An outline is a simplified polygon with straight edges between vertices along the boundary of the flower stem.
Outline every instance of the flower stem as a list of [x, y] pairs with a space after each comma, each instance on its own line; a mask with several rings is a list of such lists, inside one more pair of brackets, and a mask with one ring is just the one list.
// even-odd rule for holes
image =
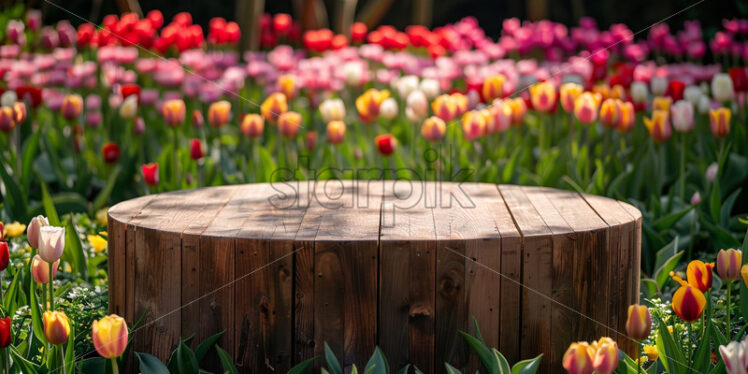
[[727, 281], [727, 292], [726, 315], [726, 337], [728, 342], [731, 341], [731, 297], [732, 285], [732, 281]]
[[685, 202], [685, 191], [686, 175], [685, 171], [686, 151], [686, 133], [681, 133], [681, 143], [680, 166], [680, 197], [681, 201]]
[[179, 189], [179, 180], [178, 153], [179, 149], [178, 142], [178, 132], [177, 127], [173, 127], [173, 166], [172, 164], [173, 169], [173, 180], [174, 184], [173, 189]]
[[688, 326], [686, 339], [687, 349], [686, 363], [690, 368], [691, 366], [692, 352], [691, 353], [692, 347], [691, 341], [692, 329], [692, 323], [687, 323], [687, 327]]
[[112, 366], [112, 373], [115, 374], [119, 374], [119, 368], [117, 364], [116, 358], [112, 358], [111, 360]]
[[641, 357], [642, 356], [641, 354], [643, 350], [642, 344], [639, 342], [637, 342], [637, 358], [636, 356], [637, 364], [637, 374], [641, 374], [642, 370]]
[[54, 298], [53, 271], [54, 263], [50, 262], [49, 265], [49, 295], [50, 301], [49, 299], [50, 309], [48, 310], [54, 310]]
[[66, 374], [66, 365], [64, 353], [64, 349], [62, 345], [60, 346], [60, 350], [61, 364], [62, 374]]

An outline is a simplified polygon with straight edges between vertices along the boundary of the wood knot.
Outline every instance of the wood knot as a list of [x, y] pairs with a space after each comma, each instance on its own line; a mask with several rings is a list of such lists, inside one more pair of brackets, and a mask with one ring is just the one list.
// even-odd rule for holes
[[422, 317], [431, 317], [432, 315], [432, 308], [427, 305], [422, 304], [418, 305], [412, 305], [410, 308], [409, 315], [411, 318]]
[[439, 284], [439, 292], [442, 296], [447, 297], [454, 297], [459, 293], [461, 286], [459, 279], [450, 275], [445, 275], [440, 279]]

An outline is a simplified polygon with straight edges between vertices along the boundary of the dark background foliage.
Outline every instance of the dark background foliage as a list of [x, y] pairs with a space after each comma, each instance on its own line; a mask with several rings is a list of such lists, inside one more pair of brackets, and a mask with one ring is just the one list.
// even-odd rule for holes
[[[547, 9], [545, 13], [549, 19], [571, 25], [576, 23], [580, 16], [593, 16], [602, 28], [614, 23], [625, 23], [636, 33], [664, 19], [678, 30], [685, 20], [700, 19], [708, 36], [712, 34], [720, 27], [723, 18], [748, 17], [748, 0], [546, 0]], [[502, 20], [509, 17], [530, 18], [534, 12], [528, 1], [506, 0], [434, 0], [432, 26], [438, 26], [457, 21], [466, 16], [475, 16], [488, 35], [495, 37], [499, 35]], [[187, 11], [191, 13], [195, 22], [205, 26], [211, 17], [220, 16], [229, 19], [235, 19], [236, 0], [140, 0], [144, 12], [153, 9], [161, 9], [167, 20], [179, 11]], [[76, 24], [83, 21], [51, 5], [51, 1], [86, 19], [99, 23], [104, 14], [119, 13], [115, 0], [28, 0], [28, 5], [43, 9], [46, 24], [65, 18]], [[400, 29], [412, 23], [413, 0], [394, 0], [382, 23], [393, 25]], [[265, 9], [269, 13], [286, 12], [294, 15], [293, 0], [266, 0]], [[339, 0], [324, 0], [329, 16], [335, 13]], [[367, 3], [378, 0], [358, 0], [357, 9], [362, 9]]]

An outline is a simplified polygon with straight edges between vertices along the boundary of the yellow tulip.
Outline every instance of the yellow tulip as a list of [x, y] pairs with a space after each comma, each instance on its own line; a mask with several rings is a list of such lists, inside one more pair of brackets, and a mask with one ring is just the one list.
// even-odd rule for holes
[[70, 334], [70, 323], [68, 318], [63, 311], [45, 311], [43, 315], [43, 328], [45, 337], [50, 344], [57, 345], [67, 342]]
[[116, 315], [110, 315], [93, 322], [92, 331], [92, 338], [94, 346], [98, 353], [103, 357], [109, 359], [118, 357], [122, 355], [126, 349], [128, 338], [128, 330], [127, 325], [124, 319]]

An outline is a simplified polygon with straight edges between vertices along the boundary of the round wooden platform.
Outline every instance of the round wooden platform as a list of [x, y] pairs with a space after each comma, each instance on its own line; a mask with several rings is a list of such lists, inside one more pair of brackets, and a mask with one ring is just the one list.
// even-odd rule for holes
[[560, 359], [571, 341], [611, 336], [627, 351], [634, 347], [623, 335], [627, 306], [638, 301], [641, 223], [640, 211], [629, 205], [611, 199], [546, 188], [504, 185], [393, 181], [323, 181], [227, 186], [151, 195], [120, 203], [109, 210], [109, 290], [111, 312], [124, 315], [131, 324], [145, 314], [141, 329], [133, 334], [134, 349], [166, 359], [180, 338], [194, 336], [196, 343], [225, 329], [218, 344], [233, 356], [243, 373], [284, 373], [292, 364], [323, 352], [323, 341], [328, 343], [346, 366], [355, 363], [362, 367], [378, 344], [395, 370], [410, 362], [426, 373], [444, 372], [444, 360], [461, 369], [475, 369], [479, 364], [457, 331], [472, 331], [472, 317], [477, 318], [485, 342], [500, 349], [511, 362], [544, 353], [542, 372], [561, 372]]

